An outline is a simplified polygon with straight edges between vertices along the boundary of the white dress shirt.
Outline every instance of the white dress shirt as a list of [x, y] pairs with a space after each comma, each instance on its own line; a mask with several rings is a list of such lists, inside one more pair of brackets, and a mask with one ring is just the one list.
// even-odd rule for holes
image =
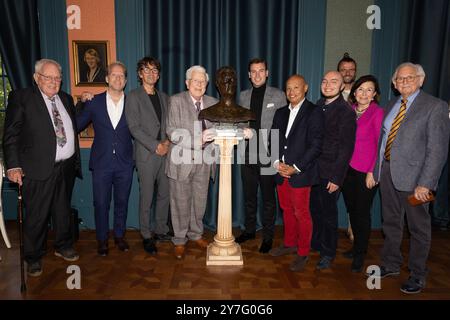
[[116, 129], [117, 126], [122, 116], [122, 115], [124, 108], [124, 93], [116, 105], [110, 94], [107, 91], [106, 95], [106, 98], [107, 110], [110, 120], [114, 129]]
[[[62, 120], [67, 141], [63, 148], [56, 143], [56, 153], [55, 162], [65, 160], [71, 157], [75, 152], [75, 136], [72, 121], [67, 111], [58, 95], [55, 95], [55, 103]], [[41, 91], [42, 96], [46, 105], [51, 121], [54, 127], [55, 133], [55, 141], [56, 139], [56, 128], [54, 124], [53, 118], [52, 107], [52, 103], [49, 97], [48, 97]]]

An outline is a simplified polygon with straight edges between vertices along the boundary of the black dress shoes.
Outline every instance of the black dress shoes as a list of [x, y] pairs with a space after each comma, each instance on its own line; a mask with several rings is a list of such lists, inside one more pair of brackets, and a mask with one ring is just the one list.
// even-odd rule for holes
[[171, 235], [167, 234], [155, 234], [154, 233], [153, 238], [155, 241], [166, 242], [171, 241], [172, 237]]
[[125, 238], [115, 238], [115, 244], [119, 250], [123, 251], [125, 252], [129, 250], [129, 246], [127, 242], [123, 239]]
[[412, 277], [409, 277], [407, 281], [403, 284], [400, 290], [401, 290], [401, 292], [408, 294], [413, 294], [420, 293], [424, 287], [426, 282]]
[[356, 273], [358, 273], [362, 272], [364, 265], [365, 256], [362, 254], [360, 255], [354, 255], [354, 257], [351, 266], [351, 272]]
[[144, 250], [148, 253], [152, 255], [157, 253], [156, 242], [153, 238], [148, 238], [150, 239], [145, 239], [143, 240], [143, 244]]
[[352, 259], [354, 258], [353, 249], [351, 249], [342, 253], [342, 256], [347, 259]]
[[42, 264], [41, 260], [36, 260], [38, 261], [27, 263], [27, 274], [32, 277], [37, 277], [41, 275], [42, 273]]
[[255, 233], [249, 233], [245, 232], [236, 238], [235, 242], [238, 243], [242, 243], [248, 240], [255, 239]]
[[100, 256], [107, 256], [108, 254], [109, 249], [108, 248], [108, 240], [104, 240], [106, 241], [98, 241], [98, 246], [97, 251]]
[[272, 248], [272, 240], [263, 240], [263, 241], [260, 247], [259, 252], [264, 254], [269, 252]]

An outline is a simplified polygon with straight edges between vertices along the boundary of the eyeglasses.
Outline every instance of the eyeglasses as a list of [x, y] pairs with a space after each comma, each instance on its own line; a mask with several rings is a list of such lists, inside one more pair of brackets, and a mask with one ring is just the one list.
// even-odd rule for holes
[[207, 81], [203, 80], [191, 79], [190, 81], [196, 85], [205, 86], [207, 83]]
[[408, 83], [409, 83], [414, 81], [416, 77], [419, 77], [419, 75], [411, 76], [413, 75], [409, 75], [405, 77], [399, 77], [395, 78], [395, 81], [400, 83], [404, 82], [405, 79]]
[[45, 80], [43, 81], [49, 82], [53, 81], [57, 82], [61, 82], [62, 81], [62, 77], [54, 77], [43, 75], [45, 74], [37, 73]]
[[148, 74], [152, 73], [154, 74], [158, 74], [159, 72], [160, 71], [156, 68], [151, 68], [145, 67], [141, 69], [144, 72], [142, 73]]

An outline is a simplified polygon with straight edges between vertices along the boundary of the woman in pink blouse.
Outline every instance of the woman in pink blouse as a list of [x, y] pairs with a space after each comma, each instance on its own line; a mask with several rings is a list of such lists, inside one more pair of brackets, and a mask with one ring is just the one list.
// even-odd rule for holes
[[376, 191], [376, 185], [373, 175], [373, 171], [377, 155], [377, 149], [383, 117], [383, 109], [378, 105], [379, 87], [377, 79], [371, 75], [366, 75], [359, 78], [352, 87], [349, 97], [349, 99], [356, 114], [357, 122], [356, 138], [354, 150], [347, 175], [342, 188], [344, 199], [349, 215], [354, 237], [353, 248], [349, 251], [345, 252], [344, 256], [353, 260], [351, 267], [352, 272], [361, 272], [363, 268], [371, 230], [371, 216], [370, 214], [372, 202]]

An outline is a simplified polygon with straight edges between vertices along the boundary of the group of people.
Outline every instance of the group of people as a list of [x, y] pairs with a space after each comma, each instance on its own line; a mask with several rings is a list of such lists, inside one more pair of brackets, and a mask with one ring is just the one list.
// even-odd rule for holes
[[[311, 250], [321, 253], [316, 268], [320, 270], [331, 268], [337, 252], [338, 226], [337, 200], [342, 189], [354, 237], [353, 248], [343, 254], [352, 260], [351, 271], [362, 272], [368, 247], [371, 227], [370, 212], [376, 186], [380, 185], [385, 240], [381, 256], [381, 278], [398, 275], [402, 264], [401, 245], [405, 214], [411, 235], [409, 263], [410, 277], [400, 290], [407, 293], [418, 293], [424, 288], [427, 272], [426, 263], [431, 241], [431, 221], [428, 211], [430, 192], [435, 189], [447, 156], [450, 125], [446, 103], [420, 90], [426, 76], [422, 66], [408, 62], [399, 65], [392, 76], [392, 83], [401, 95], [382, 108], [378, 105], [380, 92], [377, 79], [370, 74], [356, 79], [356, 62], [346, 54], [335, 71], [325, 72], [321, 85], [322, 99], [314, 103], [307, 100], [308, 84], [303, 76], [296, 74], [287, 78], [285, 92], [267, 85], [269, 74], [266, 60], [254, 58], [248, 63], [248, 74], [252, 87], [240, 93], [239, 104], [253, 112], [257, 120], [244, 124], [245, 162], [240, 165], [245, 200], [245, 230], [235, 239], [239, 244], [256, 237], [259, 188], [262, 196], [262, 242], [258, 251], [275, 256], [295, 254], [289, 269], [295, 272], [304, 270]], [[92, 122], [95, 134], [90, 157], [98, 254], [105, 257], [109, 252], [109, 216], [111, 197], [114, 201], [113, 235], [116, 247], [123, 252], [130, 249], [125, 237], [128, 202], [135, 166], [139, 182], [139, 219], [144, 251], [156, 255], [158, 241], [172, 241], [176, 258], [183, 259], [188, 240], [204, 250], [209, 244], [203, 237], [203, 217], [206, 209], [209, 179], [215, 177], [216, 165], [202, 160], [214, 138], [212, 121], [198, 120], [199, 112], [217, 104], [218, 100], [205, 94], [210, 77], [204, 67], [195, 64], [186, 71], [186, 91], [170, 96], [155, 88], [161, 73], [160, 61], [152, 57], [145, 57], [137, 62], [137, 72], [141, 85], [125, 96], [124, 90], [127, 80], [127, 68], [120, 61], [108, 65], [105, 80], [108, 86], [106, 92], [94, 96], [86, 91], [76, 109], [71, 97], [60, 89], [62, 68], [55, 60], [41, 59], [35, 64], [34, 87], [11, 91], [6, 114], [3, 147], [8, 178], [22, 187], [26, 216], [24, 223], [24, 246], [28, 275], [39, 276], [42, 272], [42, 258], [46, 252], [47, 223], [51, 215], [55, 233], [54, 254], [68, 261], [75, 261], [80, 257], [74, 249], [70, 228], [70, 203], [75, 177], [82, 175], [77, 134]], [[283, 213], [284, 237], [281, 247], [273, 247], [277, 195]], [[424, 204], [411, 206], [407, 198], [412, 195]]]

